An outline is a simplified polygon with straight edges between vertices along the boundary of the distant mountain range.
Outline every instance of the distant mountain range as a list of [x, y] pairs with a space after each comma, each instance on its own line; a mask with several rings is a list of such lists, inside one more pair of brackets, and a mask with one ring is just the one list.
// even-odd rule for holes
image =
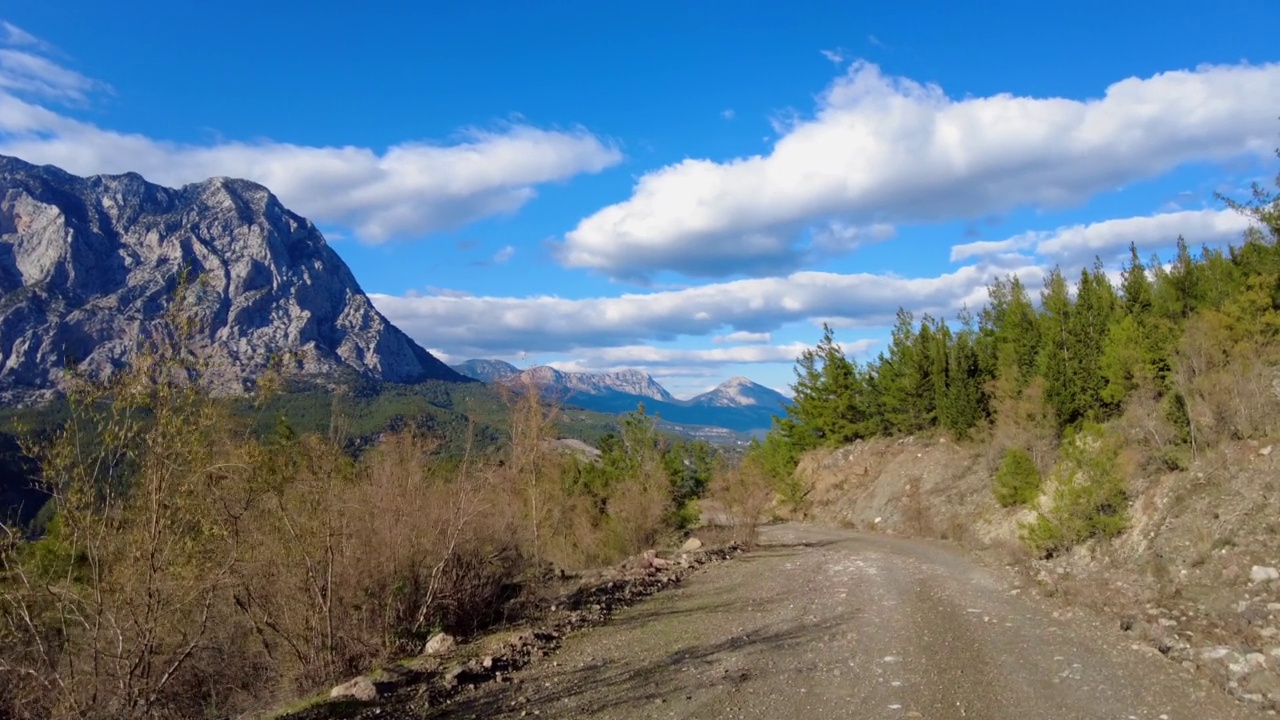
[[469, 377], [487, 382], [517, 386], [527, 382], [536, 386], [545, 394], [567, 404], [598, 412], [623, 413], [634, 411], [641, 402], [649, 414], [656, 414], [670, 423], [724, 428], [741, 432], [768, 430], [775, 415], [785, 415], [788, 397], [743, 377], [731, 378], [712, 390], [687, 400], [677, 399], [648, 374], [638, 370], [624, 370], [606, 373], [565, 372], [545, 365], [523, 370], [501, 360], [474, 359], [452, 366], [454, 370]]

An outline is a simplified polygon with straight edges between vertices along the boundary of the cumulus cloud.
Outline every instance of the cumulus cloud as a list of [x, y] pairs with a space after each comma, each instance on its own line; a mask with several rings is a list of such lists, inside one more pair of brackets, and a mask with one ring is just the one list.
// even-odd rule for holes
[[269, 186], [289, 207], [317, 221], [354, 228], [360, 240], [374, 243], [455, 228], [484, 217], [514, 212], [536, 196], [536, 186], [602, 170], [622, 161], [619, 147], [581, 128], [554, 130], [513, 123], [493, 129], [466, 128], [450, 143], [415, 141], [399, 143], [382, 151], [356, 146], [309, 146], [271, 141], [183, 144], [107, 129], [60, 114], [38, 103], [48, 100], [83, 101], [99, 84], [32, 52], [0, 48], [0, 151], [32, 162], [54, 164], [77, 174], [138, 172], [156, 182], [177, 186], [215, 176], [243, 177]]
[[595, 269], [615, 277], [645, 277], [665, 269], [702, 277], [777, 273], [814, 249], [805, 244], [806, 229], [835, 220], [854, 227], [982, 216], [1026, 206], [1061, 207], [1124, 184], [1155, 176], [1188, 161], [1216, 161], [1248, 154], [1267, 155], [1275, 143], [1274, 107], [1280, 104], [1280, 64], [1209, 66], [1121, 80], [1090, 101], [1001, 95], [952, 99], [940, 87], [884, 75], [876, 65], [857, 61], [822, 94], [813, 118], [788, 122], [769, 153], [720, 162], [691, 158], [641, 176], [628, 200], [603, 208], [580, 222], [557, 247], [565, 265]]
[[720, 344], [734, 344], [739, 343], [748, 344], [769, 343], [773, 340], [771, 334], [767, 332], [755, 332], [737, 331], [724, 335], [717, 335], [712, 338], [713, 343]]
[[730, 335], [722, 331], [764, 334], [785, 324], [817, 317], [842, 318], [848, 326], [876, 327], [891, 324], [898, 306], [949, 318], [963, 305], [974, 307], [985, 299], [985, 287], [994, 276], [1016, 271], [1032, 286], [1044, 274], [1039, 266], [1005, 267], [984, 264], [964, 267], [939, 277], [909, 278], [882, 275], [800, 272], [784, 277], [736, 280], [677, 290], [580, 299], [546, 296], [523, 298], [371, 295], [379, 311], [425, 346], [452, 348], [457, 355], [512, 354], [520, 352], [563, 352], [573, 348], [626, 346], [693, 336]]
[[[612, 347], [574, 350], [570, 353], [585, 367], [653, 366], [668, 366], [779, 363], [792, 363], [809, 345], [802, 343], [790, 343], [782, 345], [750, 345], [703, 349], [656, 348], [648, 345], [628, 345]], [[875, 344], [875, 340], [865, 339], [847, 344], [846, 352], [863, 352]]]
[[954, 262], [979, 257], [988, 257], [1029, 251], [1039, 257], [1071, 267], [1086, 264], [1096, 255], [1108, 259], [1126, 251], [1131, 243], [1141, 250], [1152, 250], [1171, 245], [1180, 234], [1193, 244], [1218, 245], [1240, 240], [1250, 223], [1249, 219], [1232, 210], [1211, 210], [1205, 209], [1108, 220], [1094, 223], [1062, 227], [1052, 231], [1036, 231], [1024, 233], [1000, 241], [981, 241], [952, 246], [950, 258]]

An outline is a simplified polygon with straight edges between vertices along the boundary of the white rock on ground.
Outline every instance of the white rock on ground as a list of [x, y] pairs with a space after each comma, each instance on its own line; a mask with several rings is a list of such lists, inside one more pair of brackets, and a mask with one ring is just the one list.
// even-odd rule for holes
[[366, 677], [361, 676], [333, 688], [330, 693], [330, 698], [338, 698], [347, 697], [366, 702], [377, 699], [379, 693], [373, 681]]
[[446, 633], [438, 633], [429, 639], [424, 647], [422, 655], [438, 655], [450, 652], [456, 647], [456, 641], [454, 637]]
[[1262, 583], [1280, 579], [1280, 571], [1273, 567], [1255, 565], [1251, 567], [1250, 576], [1252, 583]]

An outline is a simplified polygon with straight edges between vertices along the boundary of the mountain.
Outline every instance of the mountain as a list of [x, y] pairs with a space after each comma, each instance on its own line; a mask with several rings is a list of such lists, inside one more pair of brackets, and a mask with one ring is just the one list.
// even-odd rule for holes
[[81, 178], [51, 166], [38, 166], [0, 155], [0, 403], [26, 402], [48, 396], [64, 381], [64, 365], [73, 361], [90, 376], [101, 376], [129, 361], [138, 351], [138, 340], [153, 335], [181, 287], [187, 316], [197, 328], [187, 342], [201, 365], [201, 379], [215, 392], [240, 392], [276, 357], [284, 358], [291, 375], [329, 388], [353, 379], [407, 383], [431, 379], [466, 381], [395, 327], [373, 307], [349, 270], [310, 221], [286, 209], [267, 188], [249, 181], [216, 178], [174, 189], [151, 184], [135, 173]]
[[638, 370], [625, 370], [608, 373], [565, 372], [541, 365], [500, 380], [505, 384], [518, 385], [529, 381], [545, 394], [556, 398], [565, 404], [599, 412], [624, 413], [634, 411], [641, 402], [649, 414], [656, 414], [666, 421], [683, 425], [723, 428], [740, 432], [766, 430], [772, 426], [772, 416], [785, 414], [786, 397], [772, 390], [741, 377], [732, 378], [713, 390], [686, 401], [675, 398], [649, 375]]
[[673, 396], [650, 376], [642, 371], [630, 369], [606, 373], [564, 372], [548, 366], [540, 366], [526, 370], [511, 378], [512, 382], [531, 382], [541, 388], [554, 388], [569, 395], [609, 396], [614, 394], [664, 402], [675, 402]]
[[450, 366], [453, 370], [465, 376], [484, 382], [495, 382], [520, 373], [519, 368], [502, 360], [492, 359], [471, 359], [459, 364]]
[[731, 378], [712, 390], [688, 400], [688, 405], [706, 407], [763, 407], [774, 411], [790, 402], [788, 398], [775, 390], [761, 385], [741, 376]]

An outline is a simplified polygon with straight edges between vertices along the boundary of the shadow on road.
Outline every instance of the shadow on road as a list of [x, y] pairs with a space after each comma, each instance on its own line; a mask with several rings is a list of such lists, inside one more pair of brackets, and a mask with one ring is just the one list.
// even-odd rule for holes
[[[840, 623], [833, 620], [824, 622], [796, 622], [774, 627], [760, 627], [715, 643], [684, 645], [660, 660], [637, 666], [620, 667], [606, 661], [586, 664], [575, 669], [561, 669], [551, 685], [509, 684], [496, 691], [458, 701], [439, 717], [494, 717], [513, 711], [518, 714], [522, 709], [538, 709], [542, 717], [557, 717], [565, 713], [560, 704], [573, 697], [572, 715], [592, 715], [620, 708], [634, 709], [682, 695], [695, 696], [711, 689], [729, 689], [756, 678], [764, 657], [812, 644], [836, 630]], [[637, 615], [617, 625], [651, 623], [658, 615]], [[668, 615], [679, 615], [707, 611], [699, 608], [682, 608]]]

